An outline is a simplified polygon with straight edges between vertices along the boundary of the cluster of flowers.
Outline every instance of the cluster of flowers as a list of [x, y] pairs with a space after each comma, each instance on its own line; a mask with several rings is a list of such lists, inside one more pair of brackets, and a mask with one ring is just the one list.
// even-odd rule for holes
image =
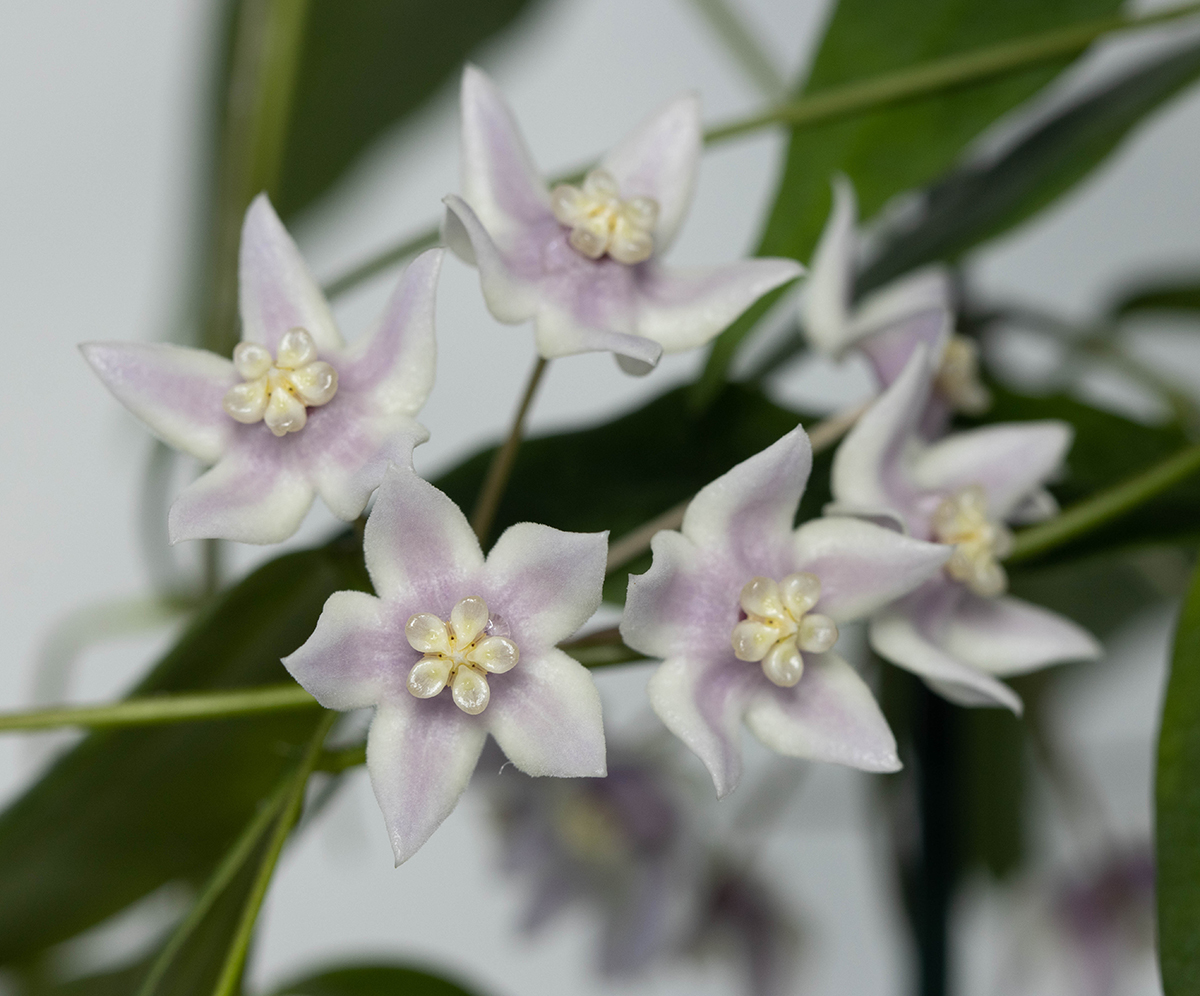
[[[376, 496], [364, 533], [364, 553], [375, 593], [339, 592], [328, 600], [313, 636], [283, 663], [324, 707], [341, 710], [375, 707], [366, 757], [398, 863], [410, 857], [453, 809], [490, 734], [515, 766], [531, 775], [604, 777], [607, 757], [599, 694], [588, 671], [558, 646], [587, 622], [600, 605], [608, 534], [578, 534], [526, 522], [509, 527], [486, 555], [460, 508], [412, 469], [412, 450], [429, 435], [414, 419], [434, 384], [434, 294], [443, 251], [431, 249], [408, 266], [375, 332], [347, 347], [303, 259], [264, 196], [247, 210], [240, 255], [241, 340], [231, 359], [164, 344], [88, 344], [84, 355], [110, 390], [161, 439], [213, 466], [177, 497], [168, 516], [172, 541], [209, 537], [271, 544], [292, 536], [317, 494], [342, 520], [355, 520]], [[945, 278], [921, 273], [851, 308], [856, 235], [852, 192], [839, 182], [833, 216], [819, 246], [805, 299], [805, 323], [815, 346], [835, 356], [855, 348], [870, 357], [884, 389], [835, 454], [832, 504], [824, 517], [793, 527], [812, 462], [809, 440], [800, 427], [699, 491], [679, 530], [656, 535], [650, 572], [631, 579], [621, 633], [628, 646], [663, 661], [648, 687], [658, 717], [706, 764], [720, 797], [735, 789], [741, 774], [740, 722], [775, 752], [879, 771], [899, 768], [894, 739], [867, 685], [836, 651], [839, 625], [866, 618], [874, 649], [957, 702], [1021, 707], [1003, 676], [1099, 652], [1091, 637], [1066, 620], [1005, 595], [1006, 522], [1028, 521], [1055, 511], [1042, 485], [1057, 471], [1070, 441], [1068, 426], [1049, 422], [993, 426], [945, 436], [951, 409], [986, 406], [969, 344], [955, 338]], [[537, 174], [509, 111], [489, 79], [469, 67], [462, 84], [464, 197], [447, 196], [444, 242], [477, 269], [492, 315], [508, 324], [532, 320], [542, 357], [611, 350], [629, 372], [645, 373], [663, 353], [705, 344], [760, 295], [801, 275], [793, 260], [755, 259], [710, 269], [675, 271], [660, 264], [689, 205], [701, 144], [698, 102], [678, 98], [634, 132], [577, 186], [546, 187]]]

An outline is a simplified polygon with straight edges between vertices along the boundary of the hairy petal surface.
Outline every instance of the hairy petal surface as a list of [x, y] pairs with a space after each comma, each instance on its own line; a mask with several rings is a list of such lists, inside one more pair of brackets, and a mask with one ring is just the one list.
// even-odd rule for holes
[[643, 575], [630, 575], [625, 609], [620, 624], [621, 637], [628, 646], [645, 654], [665, 659], [679, 647], [686, 646], [695, 630], [692, 624], [700, 582], [692, 580], [699, 572], [696, 546], [680, 532], [663, 530], [651, 539], [652, 561], [650, 569]]
[[87, 343], [79, 346], [86, 360], [105, 385], [122, 404], [164, 442], [207, 463], [215, 463], [226, 450], [237, 424], [223, 410], [222, 400], [226, 391], [240, 381], [230, 361], [211, 352], [163, 343]]
[[375, 795], [381, 807], [398, 866], [412, 856], [453, 811], [473, 772], [487, 736], [484, 724], [460, 711], [446, 695], [422, 701], [406, 694], [384, 702], [377, 709], [368, 735], [367, 765]]
[[784, 755], [842, 764], [868, 771], [881, 772], [897, 771], [901, 766], [892, 733], [869, 689], [850, 665], [835, 653], [805, 655], [805, 668], [799, 684], [791, 688], [778, 688], [764, 681], [749, 700], [745, 718], [750, 731], [766, 746]]

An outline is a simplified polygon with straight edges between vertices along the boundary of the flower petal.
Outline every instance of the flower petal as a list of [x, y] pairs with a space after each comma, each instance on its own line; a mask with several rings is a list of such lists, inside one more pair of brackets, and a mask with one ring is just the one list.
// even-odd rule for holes
[[410, 468], [392, 465], [384, 476], [364, 531], [364, 552], [367, 569], [377, 593], [387, 601], [415, 587], [428, 587], [431, 579], [444, 578], [448, 584], [483, 567], [483, 554], [465, 515], [451, 499], [431, 484], [423, 480]]
[[286, 466], [271, 451], [271, 444], [278, 442], [263, 425], [248, 427], [262, 436], [262, 444], [246, 441], [249, 433], [239, 433], [239, 444], [210, 469], [180, 493], [169, 510], [168, 527], [171, 542], [205, 538], [218, 538], [253, 544], [269, 544], [281, 542], [296, 532], [312, 503], [315, 490], [305, 477]]
[[338, 366], [339, 390], [369, 399], [380, 415], [402, 414], [415, 416], [428, 397], [434, 382], [436, 355], [434, 316], [437, 286], [444, 250], [432, 249], [418, 256], [407, 268], [388, 302], [381, 321], [372, 334], [358, 341], [348, 350]]
[[976, 706], [1005, 706], [1019, 716], [1023, 710], [1021, 699], [1008, 686], [952, 657], [921, 631], [901, 605], [896, 608], [887, 610], [870, 621], [869, 642], [875, 651], [895, 664], [917, 675], [944, 697], [961, 705]]
[[745, 716], [748, 728], [764, 745], [784, 755], [842, 764], [868, 771], [881, 772], [897, 771], [901, 767], [894, 737], [870, 690], [850, 665], [836, 654], [805, 654], [805, 668], [799, 683], [790, 689], [763, 684], [750, 699]]
[[816, 349], [828, 356], [837, 357], [852, 343], [849, 309], [852, 294], [857, 237], [856, 232], [857, 208], [854, 188], [846, 177], [839, 175], [833, 179], [833, 206], [812, 258], [810, 274], [805, 284], [801, 304], [801, 318], [807, 338]]
[[239, 302], [243, 340], [261, 343], [275, 353], [281, 337], [292, 328], [304, 328], [313, 338], [320, 354], [337, 353], [344, 345], [321, 289], [312, 276], [296, 245], [279, 219], [265, 194], [259, 194], [251, 204], [243, 222], [239, 260]]
[[774, 555], [792, 533], [792, 524], [811, 469], [812, 457], [811, 446], [803, 429], [798, 427], [769, 447], [739, 464], [700, 490], [687, 508], [682, 527], [683, 534], [703, 549], [737, 549], [749, 561], [765, 559]]
[[225, 451], [238, 425], [223, 409], [222, 400], [227, 390], [240, 381], [230, 361], [207, 351], [160, 343], [85, 343], [79, 346], [86, 360], [104, 384], [127, 409], [141, 420], [164, 442], [207, 463], [215, 463]]
[[905, 367], [917, 345], [923, 343], [928, 347], [930, 356], [941, 356], [953, 326], [953, 315], [942, 307], [913, 313], [876, 332], [857, 341], [857, 345], [870, 362], [881, 385], [886, 387], [896, 380]]
[[919, 344], [901, 374], [861, 418], [839, 446], [833, 460], [831, 484], [836, 503], [840, 508], [880, 511], [888, 510], [898, 514], [913, 530], [912, 507], [917, 497], [917, 488], [911, 483], [901, 462], [906, 453], [906, 445], [920, 422], [929, 394], [933, 373], [928, 350]]
[[1004, 520], [1059, 469], [1071, 443], [1073, 431], [1068, 423], [1048, 420], [992, 425], [951, 435], [921, 452], [912, 465], [912, 477], [921, 487], [946, 492], [974, 484], [982, 485], [988, 494], [989, 514]]
[[737, 786], [742, 772], [742, 753], [739, 727], [746, 706], [758, 684], [766, 681], [757, 667], [737, 660], [730, 655], [728, 659], [705, 661], [675, 657], [666, 659], [650, 679], [647, 690], [653, 709], [666, 726], [704, 763], [713, 779], [718, 798], [725, 796]]
[[868, 615], [913, 590], [938, 572], [951, 553], [949, 546], [920, 541], [875, 524], [851, 518], [837, 517], [809, 520], [795, 532], [797, 570], [813, 573], [821, 580], [821, 596], [815, 610], [842, 622]]
[[509, 107], [493, 82], [475, 66], [467, 65], [463, 74], [461, 89], [463, 197], [492, 236], [503, 244], [512, 233], [523, 225], [552, 216], [548, 190], [539, 175]]
[[654, 255], [661, 256], [673, 242], [690, 204], [694, 190], [702, 144], [702, 131], [699, 96], [685, 93], [674, 99], [651, 116], [605, 156], [601, 164], [618, 181], [623, 199], [640, 196], [653, 198], [658, 204], [659, 212], [654, 232]]
[[514, 620], [520, 618], [523, 631], [534, 631], [545, 646], [553, 646], [576, 632], [600, 607], [607, 554], [607, 533], [585, 533], [567, 532], [535, 523], [518, 523], [506, 529], [489, 552], [486, 562], [487, 584], [502, 602], [504, 614]]
[[446, 695], [421, 701], [407, 693], [378, 706], [368, 734], [367, 765], [375, 795], [383, 813], [398, 866], [412, 856], [452, 812], [472, 775], [487, 736], [484, 724], [460, 711]]
[[956, 610], [947, 622], [940, 641], [949, 653], [971, 666], [998, 676], [1021, 674], [1051, 664], [1073, 660], [1094, 659], [1102, 654], [1103, 648], [1086, 630], [1061, 615], [1013, 597], [986, 599], [968, 593], [963, 597]]
[[[953, 289], [949, 273], [943, 266], [935, 265], [908, 274], [865, 296], [858, 304], [853, 317], [852, 335], [855, 339], [882, 332], [922, 312], [930, 311], [953, 312], [954, 300]], [[896, 369], [897, 374], [902, 367], [902, 362]]]
[[665, 659], [687, 643], [687, 638], [695, 632], [692, 622], [695, 599], [688, 597], [692, 588], [688, 580], [697, 567], [697, 551], [694, 544], [679, 532], [663, 530], [655, 534], [651, 540], [652, 564], [646, 574], [630, 576], [625, 607], [620, 624], [620, 632], [625, 644], [645, 654]]
[[589, 325], [584, 317], [556, 304], [544, 302], [538, 311], [535, 321], [535, 338], [539, 354], [547, 359], [596, 351], [608, 351], [614, 353], [625, 371], [637, 375], [646, 374], [656, 366], [663, 352], [662, 346], [652, 339], [617, 331], [606, 330], [599, 325]]
[[671, 269], [652, 263], [643, 264], [636, 270], [636, 332], [661, 344], [666, 353], [678, 352], [704, 345], [717, 335], [765, 293], [801, 275], [804, 269], [793, 260], [781, 258], [743, 260], [722, 266], [682, 269]]
[[605, 741], [599, 693], [589, 671], [562, 651], [552, 647], [531, 655], [523, 655], [514, 670], [491, 678], [493, 697], [484, 715], [488, 729], [508, 758], [522, 771], [535, 776], [578, 777], [602, 777], [606, 776]]
[[443, 201], [447, 208], [443, 223], [443, 239], [450, 248], [465, 261], [479, 267], [482, 292], [490, 312], [499, 322], [515, 324], [531, 319], [537, 312], [539, 297], [535, 284], [512, 273], [507, 262], [486, 228], [468, 204], [457, 196], [449, 195]]
[[407, 647], [402, 620], [397, 619], [379, 598], [357, 591], [339, 591], [331, 595], [323, 608], [316, 627], [305, 643], [282, 661], [289, 673], [325, 707], [343, 711], [375, 705], [388, 698], [406, 694], [406, 677], [411, 664], [397, 654]]

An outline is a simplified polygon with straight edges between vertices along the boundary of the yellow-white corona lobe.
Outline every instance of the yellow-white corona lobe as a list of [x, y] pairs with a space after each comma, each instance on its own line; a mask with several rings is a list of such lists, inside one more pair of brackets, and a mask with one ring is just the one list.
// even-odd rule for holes
[[240, 342], [233, 353], [234, 368], [244, 381], [230, 388], [223, 398], [223, 408], [234, 420], [247, 424], [264, 421], [273, 434], [280, 437], [301, 430], [307, 422], [307, 408], [320, 406], [329, 402], [337, 392], [337, 372], [329, 363], [318, 360], [315, 342], [306, 330], [297, 328], [287, 332], [282, 338], [275, 359], [261, 343]]
[[936, 378], [936, 386], [953, 408], [966, 414], [981, 415], [991, 406], [991, 393], [981, 380], [979, 374], [979, 352], [974, 340], [955, 334], [947, 341]]
[[406, 622], [405, 635], [411, 646], [424, 656], [410, 669], [407, 683], [410, 693], [419, 698], [433, 698], [449, 684], [453, 701], [463, 712], [477, 716], [486, 708], [490, 699], [489, 674], [502, 674], [514, 668], [520, 659], [516, 643], [506, 637], [486, 635], [490, 616], [485, 600], [476, 596], [469, 596], [458, 601], [452, 609], [448, 623], [433, 613], [416, 613]]
[[591, 259], [598, 259], [607, 253], [613, 259], [623, 264], [632, 265], [645, 261], [654, 251], [653, 230], [658, 218], [659, 208], [656, 201], [647, 197], [634, 197], [624, 201], [617, 181], [604, 169], [595, 169], [588, 173], [581, 188], [566, 184], [557, 185], [551, 192], [551, 205], [555, 218], [570, 230], [569, 242], [577, 251]]
[[760, 662], [764, 675], [779, 687], [792, 687], [801, 680], [804, 664], [801, 651], [822, 653], [832, 648], [838, 638], [837, 626], [830, 617], [809, 611], [818, 603], [821, 593], [820, 581], [815, 575], [801, 572], [789, 575], [779, 581], [758, 575], [745, 584], [740, 594], [739, 603], [745, 617], [736, 624], [731, 635], [731, 645], [736, 657], [747, 662]]
[[997, 597], [1007, 590], [1007, 575], [1000, 561], [1012, 549], [1012, 533], [1004, 524], [988, 518], [987, 497], [982, 487], [974, 485], [961, 489], [944, 499], [934, 513], [931, 524], [935, 540], [955, 547], [944, 569], [950, 576], [983, 597]]

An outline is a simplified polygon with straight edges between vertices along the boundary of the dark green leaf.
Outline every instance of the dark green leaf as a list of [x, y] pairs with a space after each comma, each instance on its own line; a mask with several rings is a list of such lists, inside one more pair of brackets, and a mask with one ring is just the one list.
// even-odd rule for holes
[[326, 970], [291, 982], [275, 990], [272, 996], [478, 996], [479, 990], [469, 990], [441, 976], [402, 965], [366, 964]]
[[859, 279], [859, 290], [869, 290], [932, 260], [953, 258], [978, 243], [1002, 233], [1037, 212], [1086, 177], [1114, 151], [1133, 128], [1200, 75], [1200, 45], [1192, 44], [1166, 58], [1160, 53], [1096, 91], [1074, 101], [998, 155], [958, 168], [929, 188], [917, 219], [891, 231], [877, 258]]
[[1116, 317], [1147, 312], [1200, 312], [1200, 282], [1194, 276], [1174, 281], [1157, 283], [1132, 290], [1123, 295], [1111, 309], [1110, 313]]
[[1200, 991], [1200, 852], [1200, 726], [1200, 574], [1198, 570], [1184, 604], [1177, 629], [1159, 741], [1156, 798], [1157, 891], [1159, 956], [1165, 996], [1190, 996]]
[[[774, 204], [756, 252], [760, 255], [783, 255], [807, 261], [831, 207], [830, 179], [837, 172], [847, 174], [856, 186], [863, 218], [869, 218], [897, 193], [929, 183], [957, 159], [966, 145], [1001, 115], [1031, 96], [1057, 73], [1063, 64], [1043, 65], [980, 84], [837, 121], [793, 130]], [[1120, 7], [1118, 0], [1065, 0], [1053, 4], [1038, 0], [1013, 0], [1000, 4], [971, 0], [927, 0], [917, 12], [908, 0], [840, 0], [802, 92], [805, 96], [884, 73], [1111, 13]], [[696, 397], [705, 402], [722, 378], [738, 344], [765, 310], [765, 305], [753, 309], [728, 328], [717, 341]]]
[[[56, 762], [45, 776], [0, 815], [0, 962], [21, 960], [94, 924], [170, 880], [203, 877], [252, 815], [257, 805], [302, 748], [319, 717], [300, 713], [92, 734]], [[158, 692], [243, 687], [289, 680], [279, 661], [307, 638], [328, 595], [338, 589], [367, 586], [359, 552], [346, 544], [286, 555], [262, 567], [210, 605], [133, 693], [140, 696]]]

